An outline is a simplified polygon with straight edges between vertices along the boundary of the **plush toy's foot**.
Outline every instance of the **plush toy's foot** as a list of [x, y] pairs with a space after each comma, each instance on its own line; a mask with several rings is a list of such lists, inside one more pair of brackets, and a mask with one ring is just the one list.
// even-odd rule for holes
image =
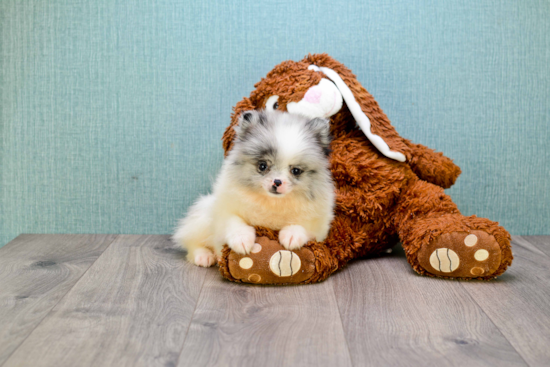
[[243, 255], [230, 251], [228, 254], [223, 251], [227, 259], [220, 264], [230, 274], [221, 273], [228, 279], [247, 283], [264, 284], [281, 284], [304, 283], [315, 274], [315, 259], [313, 251], [306, 247], [296, 250], [290, 251], [281, 246], [277, 241], [264, 237], [259, 237], [249, 254]]
[[418, 252], [418, 263], [429, 273], [443, 277], [466, 278], [487, 278], [496, 272], [501, 265], [502, 255], [501, 248], [495, 237], [481, 230], [472, 230], [469, 232], [458, 231], [444, 234], [436, 238], [427, 245], [420, 248]]

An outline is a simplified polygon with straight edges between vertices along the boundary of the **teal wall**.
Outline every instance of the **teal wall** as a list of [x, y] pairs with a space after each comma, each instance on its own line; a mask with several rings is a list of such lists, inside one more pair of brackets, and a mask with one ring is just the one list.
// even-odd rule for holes
[[550, 130], [550, 3], [546, 1], [443, 1], [439, 0], [367, 1], [322, 0], [234, 1], [24, 0], [0, 1], [0, 165], [0, 247], [20, 233], [169, 233], [197, 195], [206, 193], [222, 161], [220, 138], [229, 120], [231, 109], [273, 66], [286, 59], [301, 59], [306, 53], [327, 52], [350, 67], [378, 101], [403, 136], [445, 152], [461, 166], [464, 172], [450, 193], [463, 212], [496, 219], [514, 234], [550, 234]]

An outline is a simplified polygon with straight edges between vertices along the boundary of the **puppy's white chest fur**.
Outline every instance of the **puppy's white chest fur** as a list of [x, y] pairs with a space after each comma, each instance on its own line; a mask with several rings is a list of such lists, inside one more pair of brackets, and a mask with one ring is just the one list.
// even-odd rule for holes
[[313, 220], [312, 216], [318, 216], [319, 213], [315, 213], [315, 205], [303, 198], [287, 196], [280, 198], [246, 192], [236, 190], [232, 190], [232, 195], [231, 203], [226, 203], [232, 206], [235, 213], [250, 225], [267, 227], [275, 230], [279, 230], [288, 225], [297, 224], [302, 224], [310, 220]]

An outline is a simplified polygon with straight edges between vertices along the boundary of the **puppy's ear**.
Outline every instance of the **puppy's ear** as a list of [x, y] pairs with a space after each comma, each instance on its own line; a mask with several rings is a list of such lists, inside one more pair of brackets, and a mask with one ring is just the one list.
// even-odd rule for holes
[[239, 117], [238, 124], [235, 128], [237, 135], [241, 137], [245, 135], [250, 128], [259, 122], [262, 118], [261, 113], [255, 110], [249, 110], [243, 112]]
[[318, 117], [311, 120], [306, 123], [307, 128], [311, 130], [316, 137], [319, 143], [322, 147], [327, 156], [330, 152], [329, 146], [332, 140], [330, 133], [330, 123], [328, 119]]

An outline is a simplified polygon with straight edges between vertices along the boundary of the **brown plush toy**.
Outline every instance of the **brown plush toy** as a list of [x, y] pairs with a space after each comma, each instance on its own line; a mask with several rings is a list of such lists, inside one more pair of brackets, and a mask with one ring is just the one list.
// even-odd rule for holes
[[309, 55], [299, 62], [287, 61], [278, 65], [258, 83], [249, 98], [245, 98], [235, 106], [232, 120], [223, 137], [223, 146], [226, 153], [231, 149], [239, 116], [243, 111], [255, 109], [275, 109], [308, 116], [329, 118], [333, 137], [330, 159], [332, 173], [336, 187], [335, 217], [328, 236], [324, 242], [310, 242], [298, 251], [286, 251], [278, 242], [278, 232], [257, 226], [257, 243], [249, 255], [235, 254], [226, 246], [219, 261], [221, 275], [232, 281], [262, 284], [303, 284], [321, 281], [353, 259], [381, 253], [401, 240], [408, 261], [416, 272], [424, 275], [460, 279], [491, 279], [503, 273], [512, 261], [510, 234], [496, 222], [474, 216], [464, 217], [444, 190], [453, 184], [461, 171], [449, 158], [426, 147], [403, 138], [398, 134], [375, 100], [358, 81], [349, 69], [326, 54]]

